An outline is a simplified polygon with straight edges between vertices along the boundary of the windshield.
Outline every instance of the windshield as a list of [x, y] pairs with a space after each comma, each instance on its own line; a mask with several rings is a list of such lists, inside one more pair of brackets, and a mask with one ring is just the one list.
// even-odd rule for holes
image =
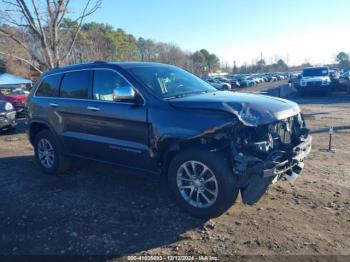
[[303, 76], [305, 77], [322, 76], [328, 76], [328, 69], [326, 68], [307, 68], [309, 69], [304, 69], [303, 72]]
[[131, 74], [142, 82], [154, 93], [159, 97], [164, 98], [168, 98], [177, 97], [194, 94], [217, 91], [217, 90], [209, 84], [199, 78], [188, 72], [179, 68], [170, 66], [150, 66], [148, 67], [139, 67], [131, 68], [128, 70]]
[[0, 89], [0, 93], [4, 95], [25, 95], [27, 93], [23, 88], [17, 87], [1, 87]]

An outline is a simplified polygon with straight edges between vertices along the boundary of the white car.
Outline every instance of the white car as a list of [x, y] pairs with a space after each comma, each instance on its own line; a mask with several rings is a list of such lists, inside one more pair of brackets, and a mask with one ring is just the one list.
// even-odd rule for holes
[[300, 80], [300, 84], [298, 89], [301, 91], [329, 91], [329, 90], [331, 86], [331, 81], [329, 73], [329, 68], [327, 67], [310, 67], [304, 69]]

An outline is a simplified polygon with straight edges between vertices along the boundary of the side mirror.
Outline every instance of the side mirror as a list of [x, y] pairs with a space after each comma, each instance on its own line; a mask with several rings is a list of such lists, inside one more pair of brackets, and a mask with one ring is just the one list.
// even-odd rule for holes
[[114, 89], [113, 92], [113, 100], [116, 101], [122, 101], [126, 100], [130, 101], [134, 100], [136, 95], [134, 89], [130, 86], [122, 86], [124, 87], [119, 87]]

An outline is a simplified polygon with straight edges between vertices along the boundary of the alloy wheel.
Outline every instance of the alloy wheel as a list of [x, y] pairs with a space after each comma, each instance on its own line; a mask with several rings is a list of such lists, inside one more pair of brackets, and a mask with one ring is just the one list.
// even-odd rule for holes
[[189, 204], [194, 207], [199, 208], [207, 208], [214, 204], [218, 196], [218, 185], [217, 180], [213, 172], [205, 164], [198, 161], [187, 161], [180, 166], [177, 172], [177, 186], [180, 193], [184, 200]]
[[43, 138], [39, 140], [38, 145], [37, 151], [39, 160], [40, 162], [44, 167], [49, 169], [53, 167], [55, 159], [55, 156], [53, 147], [50, 141], [44, 138]]

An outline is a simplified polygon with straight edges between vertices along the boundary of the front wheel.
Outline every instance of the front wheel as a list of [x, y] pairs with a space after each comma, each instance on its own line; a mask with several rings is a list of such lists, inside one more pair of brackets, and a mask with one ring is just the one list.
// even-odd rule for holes
[[198, 150], [194, 149], [181, 152], [174, 157], [169, 167], [168, 182], [171, 190], [176, 200], [181, 207], [194, 216], [207, 219], [219, 216], [232, 206], [238, 195], [239, 189], [235, 187], [235, 179], [227, 161], [222, 155], [203, 150]]

